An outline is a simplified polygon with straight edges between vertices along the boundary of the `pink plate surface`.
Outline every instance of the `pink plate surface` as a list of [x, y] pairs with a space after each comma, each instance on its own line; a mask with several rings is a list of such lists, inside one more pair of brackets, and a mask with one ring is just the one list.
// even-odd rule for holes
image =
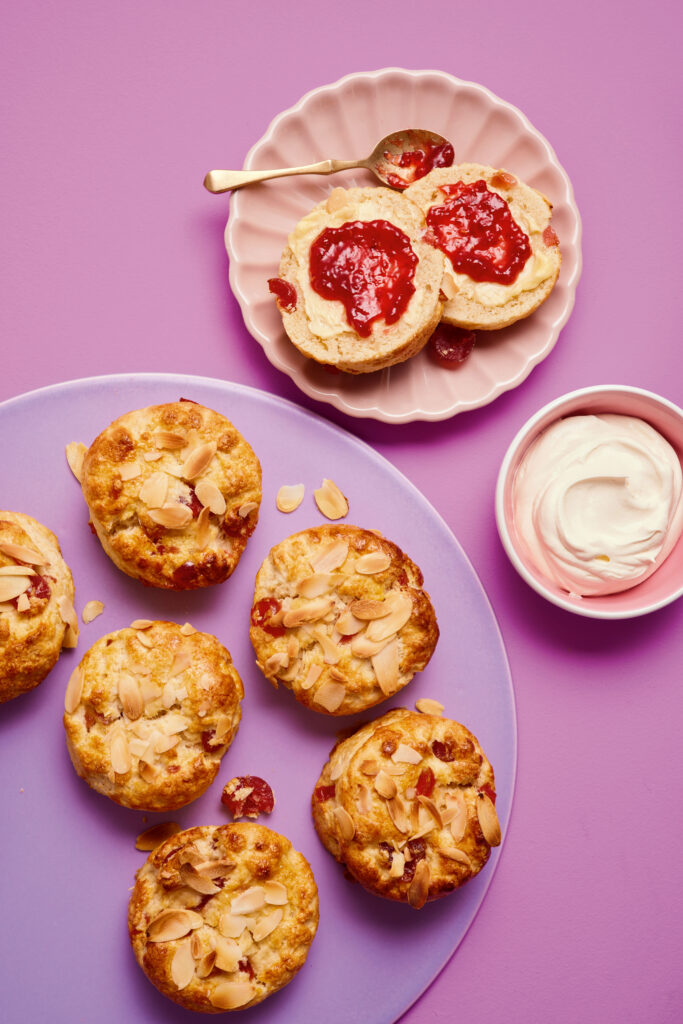
[[296, 106], [280, 114], [248, 154], [244, 167], [252, 169], [303, 165], [329, 157], [347, 159], [366, 157], [383, 136], [400, 128], [419, 127], [438, 132], [454, 143], [457, 162], [472, 161], [505, 168], [548, 196], [554, 206], [553, 223], [560, 239], [563, 261], [559, 280], [549, 299], [530, 317], [500, 332], [479, 332], [475, 352], [459, 370], [445, 370], [432, 361], [426, 351], [396, 367], [360, 376], [334, 374], [301, 355], [289, 342], [266, 280], [276, 275], [282, 250], [295, 223], [336, 186], [365, 186], [378, 183], [367, 170], [352, 170], [329, 177], [310, 175], [276, 180], [240, 190], [233, 195], [225, 237], [230, 263], [230, 283], [243, 312], [246, 326], [274, 365], [288, 374], [306, 394], [352, 415], [394, 422], [443, 419], [486, 404], [523, 381], [534, 366], [548, 355], [571, 311], [581, 268], [581, 224], [570, 181], [549, 144], [520, 111], [482, 87], [441, 72], [386, 69], [375, 72], [354, 74], [306, 94]]
[[[219, 801], [222, 787], [233, 775], [258, 774], [273, 785], [277, 806], [263, 823], [288, 836], [310, 862], [320, 890], [320, 926], [305, 966], [287, 988], [239, 1017], [246, 1022], [285, 1022], [391, 1024], [418, 997], [457, 947], [487, 892], [501, 850], [495, 850], [483, 871], [461, 891], [417, 911], [373, 897], [345, 879], [342, 870], [320, 845], [310, 819], [310, 794], [338, 730], [424, 696], [439, 698], [449, 715], [471, 726], [495, 768], [500, 819], [504, 833], [509, 821], [516, 762], [515, 702], [505, 653], [492, 609], [472, 568], [446, 524], [406, 478], [365, 444], [295, 405], [251, 389], [206, 378], [145, 374], [95, 378], [44, 389], [0, 404], [0, 434], [12, 440], [3, 457], [4, 502], [43, 521], [56, 532], [75, 579], [77, 610], [94, 598], [105, 602], [105, 613], [82, 629], [78, 651], [65, 651], [52, 673], [35, 691], [0, 707], [0, 775], [2, 779], [3, 863], [0, 897], [6, 923], [0, 941], [3, 970], [3, 1019], [32, 1022], [48, 1020], [114, 1024], [126, 1021], [187, 1022], [189, 1014], [160, 995], [138, 969], [127, 941], [126, 908], [134, 874], [145, 858], [133, 848], [135, 836], [150, 824], [172, 817], [185, 827], [231, 820]], [[397, 699], [366, 715], [337, 719], [315, 714], [297, 704], [286, 690], [275, 691], [256, 669], [247, 630], [255, 573], [270, 547], [292, 532], [323, 522], [311, 495], [325, 475], [333, 478], [350, 499], [349, 521], [381, 530], [410, 554], [421, 567], [441, 625], [441, 638], [431, 662]], [[75, 439], [88, 442], [122, 412], [181, 397], [194, 399], [227, 415], [253, 446], [263, 465], [263, 500], [259, 523], [232, 578], [220, 587], [193, 593], [169, 593], [146, 588], [115, 569], [89, 531], [86, 505], [65, 461], [64, 444]], [[245, 686], [242, 724], [214, 783], [200, 799], [172, 815], [147, 815], [117, 806], [76, 777], [67, 754], [61, 719], [66, 682], [79, 658], [99, 637], [140, 617], [187, 621], [216, 636], [230, 649]], [[283, 483], [305, 483], [304, 503], [288, 517], [276, 511], [275, 494]]]

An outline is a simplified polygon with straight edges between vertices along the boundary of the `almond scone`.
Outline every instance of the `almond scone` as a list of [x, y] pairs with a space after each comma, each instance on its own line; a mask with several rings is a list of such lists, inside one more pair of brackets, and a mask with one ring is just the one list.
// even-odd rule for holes
[[408, 904], [417, 909], [463, 885], [482, 869], [501, 837], [496, 811], [494, 773], [476, 738], [461, 724], [439, 716], [397, 709], [368, 724], [334, 747], [315, 787], [312, 799], [314, 825], [324, 846], [371, 893]]
[[243, 686], [227, 649], [214, 637], [170, 622], [139, 620], [130, 627], [104, 636], [89, 649], [72, 675], [66, 690], [64, 721], [68, 750], [77, 773], [95, 790], [124, 806], [152, 811], [168, 811], [185, 805], [203, 793], [215, 778], [222, 759], [234, 737], [240, 721]]
[[78, 635], [78, 623], [74, 608], [74, 587], [71, 573], [62, 556], [57, 538], [48, 528], [26, 514], [0, 510], [0, 702], [6, 702], [32, 689], [42, 682], [56, 663], [63, 647], [75, 647]]
[[272, 549], [257, 574], [251, 617], [250, 635], [260, 669], [273, 685], [284, 684], [303, 705], [321, 713], [341, 715], [362, 711], [397, 693], [429, 662], [439, 636], [435, 612], [423, 585], [422, 572], [400, 548], [374, 531], [350, 525], [325, 525], [311, 528], [290, 536]]
[[257, 523], [261, 496], [261, 468], [255, 453], [237, 429], [223, 415], [191, 401], [183, 400], [130, 412], [117, 419], [96, 438], [82, 459], [82, 487], [94, 528], [106, 553], [121, 570], [149, 585], [179, 590], [199, 588], [221, 583], [231, 575]]
[[187, 1009], [210, 1014], [254, 1006], [289, 983], [304, 964], [318, 925], [318, 892], [309, 864], [285, 837], [261, 825], [241, 823], [214, 827], [198, 826], [176, 834], [155, 849], [137, 875], [129, 906], [129, 934], [134, 953], [145, 974], [161, 993]]

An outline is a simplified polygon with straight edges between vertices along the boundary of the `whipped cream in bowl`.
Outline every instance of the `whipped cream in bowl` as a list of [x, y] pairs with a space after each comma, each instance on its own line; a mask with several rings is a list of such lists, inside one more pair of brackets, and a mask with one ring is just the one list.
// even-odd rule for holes
[[559, 606], [589, 617], [622, 618], [643, 614], [668, 604], [683, 593], [683, 411], [666, 399], [634, 387], [602, 386], [583, 389], [555, 400], [528, 420], [510, 445], [499, 474], [496, 501], [498, 529], [506, 551], [517, 571], [537, 592]]

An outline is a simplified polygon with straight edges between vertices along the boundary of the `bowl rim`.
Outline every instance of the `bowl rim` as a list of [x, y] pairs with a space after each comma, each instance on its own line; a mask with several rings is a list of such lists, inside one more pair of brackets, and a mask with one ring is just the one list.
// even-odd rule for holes
[[[528, 439], [540, 421], [554, 411], [558, 412], [557, 419], [561, 417], [560, 410], [566, 405], [580, 399], [605, 393], [610, 394], [620, 393], [649, 399], [671, 412], [680, 420], [683, 428], [683, 410], [672, 401], [656, 393], [636, 386], [607, 384], [587, 386], [568, 392], [547, 403], [529, 418], [516, 433], [506, 451], [498, 473], [495, 495], [495, 513], [498, 532], [502, 544], [513, 566], [525, 582], [542, 597], [563, 610], [586, 617], [617, 620], [637, 617], [656, 611], [683, 596], [683, 582], [669, 594], [642, 607], [612, 610], [591, 606], [588, 599], [582, 599], [583, 606], [572, 602], [568, 594], [566, 598], [549, 589], [528, 570], [514, 545], [505, 514], [504, 495], [511, 468], [523, 443]], [[679, 451], [679, 459], [683, 460]]]

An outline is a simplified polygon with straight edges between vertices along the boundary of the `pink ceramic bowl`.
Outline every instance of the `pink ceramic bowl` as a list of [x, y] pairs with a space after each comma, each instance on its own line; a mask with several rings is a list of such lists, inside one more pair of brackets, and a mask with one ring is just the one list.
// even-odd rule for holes
[[608, 413], [634, 416], [645, 420], [670, 442], [683, 466], [683, 411], [671, 402], [653, 393], [631, 386], [604, 385], [584, 388], [559, 397], [544, 407], [527, 421], [509, 446], [499, 473], [496, 492], [496, 515], [498, 530], [504, 547], [513, 565], [530, 586], [549, 601], [569, 611], [592, 618], [619, 619], [634, 617], [654, 611], [674, 601], [683, 594], [683, 535], [665, 560], [649, 578], [627, 590], [607, 596], [578, 597], [570, 595], [537, 571], [528, 556], [515, 527], [512, 498], [514, 478], [523, 456], [536, 437], [553, 422], [568, 415]]

